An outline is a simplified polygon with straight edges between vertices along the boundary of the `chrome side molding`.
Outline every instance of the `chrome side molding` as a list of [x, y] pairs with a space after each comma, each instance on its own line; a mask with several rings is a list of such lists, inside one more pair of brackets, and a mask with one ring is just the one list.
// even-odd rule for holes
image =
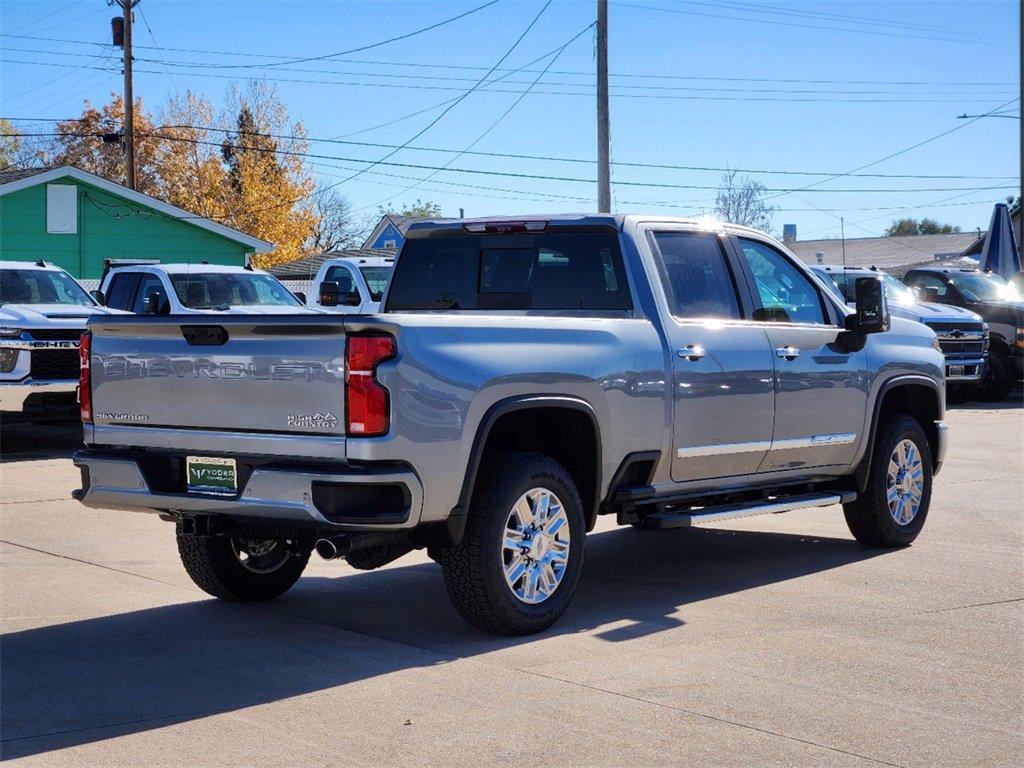
[[857, 437], [857, 433], [831, 433], [799, 438], [795, 438], [780, 440], [722, 444], [688, 447], [677, 449], [677, 458], [689, 458], [773, 450], [785, 450], [801, 448], [834, 446], [853, 443]]

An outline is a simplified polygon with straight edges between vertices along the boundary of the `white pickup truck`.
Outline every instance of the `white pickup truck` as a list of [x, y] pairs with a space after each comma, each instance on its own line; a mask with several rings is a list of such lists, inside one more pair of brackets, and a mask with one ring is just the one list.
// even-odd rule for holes
[[360, 256], [331, 258], [323, 262], [314, 280], [314, 290], [307, 299], [306, 305], [344, 314], [374, 314], [379, 312], [381, 299], [390, 279], [394, 266], [394, 257]]
[[20, 416], [33, 421], [75, 420], [78, 416], [77, 391], [79, 376], [79, 341], [88, 319], [94, 315], [114, 314], [100, 305], [64, 270], [43, 262], [0, 261], [0, 406], [4, 419]]
[[203, 264], [162, 264], [154, 262], [110, 262], [105, 270], [96, 298], [105, 306], [138, 314], [172, 315], [219, 312], [243, 312], [247, 314], [287, 314], [302, 310], [303, 298], [292, 293], [273, 276], [260, 270], [244, 267]]

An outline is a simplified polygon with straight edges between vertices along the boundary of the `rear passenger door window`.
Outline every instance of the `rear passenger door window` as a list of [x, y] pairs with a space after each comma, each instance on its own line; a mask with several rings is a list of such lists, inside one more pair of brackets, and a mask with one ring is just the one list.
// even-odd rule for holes
[[653, 232], [652, 237], [670, 311], [677, 318], [707, 318], [738, 319], [742, 317], [736, 283], [719, 238], [715, 234], [688, 232]]
[[741, 238], [737, 241], [742, 258], [746, 263], [756, 296], [761, 306], [754, 312], [754, 319], [763, 321], [820, 324], [827, 323], [820, 293], [811, 279], [785, 256], [773, 248], [758, 241]]
[[114, 275], [111, 280], [106, 297], [106, 307], [122, 310], [131, 310], [136, 289], [139, 279], [138, 273], [120, 273]]

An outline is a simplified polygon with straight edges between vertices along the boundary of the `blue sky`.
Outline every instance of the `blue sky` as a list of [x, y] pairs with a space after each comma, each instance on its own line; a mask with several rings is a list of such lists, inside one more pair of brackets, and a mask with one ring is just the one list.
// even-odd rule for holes
[[[691, 167], [759, 170], [750, 175], [771, 189], [806, 191], [774, 193], [774, 229], [796, 222], [801, 238], [839, 236], [839, 217], [845, 217], [848, 238], [880, 233], [897, 215], [930, 216], [970, 229], [987, 227], [992, 202], [1005, 198], [1019, 182], [1019, 120], [988, 117], [968, 124], [956, 115], [987, 112], [1019, 96], [1018, 3], [1014, 2], [798, 2], [794, 0], [613, 0], [610, 6], [610, 42], [612, 158], [617, 163], [665, 164], [692, 168], [613, 167], [614, 209], [688, 215], [710, 208], [722, 172]], [[262, 64], [330, 54], [381, 41], [470, 10], [486, 0], [417, 2], [144, 0], [136, 14], [136, 92], [152, 107], [187, 87], [219, 103], [230, 78], [273, 77], [292, 114], [305, 123], [309, 136], [394, 145], [404, 144], [442, 112], [436, 105], [465, 93], [506, 53], [544, 4], [543, 0], [501, 0], [464, 18], [414, 37], [338, 58], [264, 68], [212, 66]], [[79, 114], [85, 97], [99, 105], [121, 87], [116, 50], [108, 46], [110, 9], [103, 0], [5, 0], [0, 7], [0, 115], [23, 118], [65, 118]], [[512, 214], [594, 210], [595, 184], [523, 177], [597, 178], [593, 163], [491, 157], [466, 154], [451, 161], [451, 167], [480, 174], [443, 170], [413, 190], [407, 189], [433, 171], [380, 164], [338, 187], [359, 210], [429, 198], [440, 203], [446, 215]], [[589, 161], [595, 159], [594, 36], [589, 30], [569, 45], [532, 89], [473, 150]], [[464, 150], [519, 98], [551, 59], [543, 60], [495, 85], [472, 92], [411, 146]], [[562, 46], [595, 19], [594, 0], [555, 0], [501, 66], [512, 70]], [[314, 170], [328, 185], [392, 151], [386, 147], [310, 142], [310, 152], [348, 160], [317, 160]], [[860, 172], [881, 177], [783, 175], [760, 171], [845, 173], [956, 127], [955, 132]], [[385, 162], [440, 167], [455, 155], [407, 148]], [[424, 113], [375, 130], [366, 129], [420, 110]], [[900, 178], [896, 175], [972, 178]]]

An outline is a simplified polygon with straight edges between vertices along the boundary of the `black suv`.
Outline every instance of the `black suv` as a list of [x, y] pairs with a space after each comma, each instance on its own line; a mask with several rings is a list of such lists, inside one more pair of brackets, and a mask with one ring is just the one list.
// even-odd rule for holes
[[1013, 285], [996, 275], [972, 269], [930, 267], [910, 270], [905, 274], [904, 283], [916, 289], [923, 300], [959, 306], [975, 312], [987, 322], [990, 333], [990, 342], [987, 377], [981, 391], [982, 396], [989, 400], [997, 401], [1005, 398], [1024, 374], [1024, 300]]

